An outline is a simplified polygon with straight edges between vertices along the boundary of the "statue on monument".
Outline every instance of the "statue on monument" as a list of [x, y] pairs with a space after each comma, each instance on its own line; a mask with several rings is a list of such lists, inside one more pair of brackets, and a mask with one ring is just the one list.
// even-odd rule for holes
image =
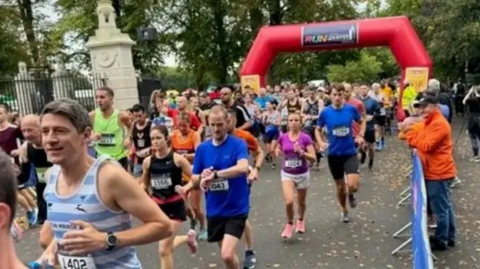
[[99, 0], [98, 3], [97, 12], [99, 24], [99, 29], [104, 28], [116, 28], [115, 13], [111, 0]]

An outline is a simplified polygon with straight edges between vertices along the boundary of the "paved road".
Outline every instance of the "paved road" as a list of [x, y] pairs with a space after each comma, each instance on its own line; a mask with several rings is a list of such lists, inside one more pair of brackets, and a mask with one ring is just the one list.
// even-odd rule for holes
[[[410, 254], [406, 254], [395, 257], [389, 253], [402, 242], [390, 236], [409, 221], [408, 208], [395, 208], [399, 194], [409, 183], [404, 177], [409, 160], [407, 148], [394, 138], [389, 136], [386, 150], [379, 154], [373, 171], [362, 170], [362, 185], [358, 197], [359, 205], [352, 215], [352, 223], [346, 224], [340, 223], [338, 210], [334, 196], [334, 186], [324, 161], [322, 170], [312, 172], [312, 182], [308, 197], [308, 205], [306, 221], [307, 231], [303, 236], [296, 235], [287, 242], [279, 237], [285, 221], [283, 202], [278, 169], [273, 172], [268, 166], [262, 170], [259, 182], [252, 188], [252, 206], [250, 218], [254, 228], [254, 242], [258, 260], [257, 268], [297, 268], [301, 269], [318, 268], [347, 269], [360, 268], [376, 269], [391, 268], [411, 268]], [[463, 133], [457, 143], [456, 156], [459, 175], [464, 181], [454, 192], [457, 220], [459, 231], [458, 246], [446, 252], [437, 254], [438, 258], [437, 267], [441, 269], [480, 268], [480, 207], [470, 201], [479, 198], [480, 180], [479, 182], [480, 165], [468, 161], [470, 154], [469, 143]], [[176, 268], [223, 268], [216, 245], [201, 243], [199, 252], [194, 256], [189, 253], [186, 246], [179, 248], [175, 254]], [[16, 247], [21, 259], [27, 261], [35, 259], [42, 252], [36, 243], [38, 236], [38, 228], [26, 232], [24, 239]], [[157, 243], [139, 247], [139, 256], [145, 269], [159, 268], [157, 249]], [[457, 135], [461, 122], [457, 119], [455, 135]]]

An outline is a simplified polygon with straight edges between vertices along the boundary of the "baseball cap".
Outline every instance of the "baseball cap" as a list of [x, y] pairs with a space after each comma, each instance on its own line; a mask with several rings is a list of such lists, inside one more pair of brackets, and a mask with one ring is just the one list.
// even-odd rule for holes
[[429, 94], [424, 94], [422, 95], [417, 97], [415, 101], [413, 102], [413, 106], [416, 108], [428, 105], [429, 104], [433, 104], [435, 105], [439, 103], [439, 99], [434, 96]]

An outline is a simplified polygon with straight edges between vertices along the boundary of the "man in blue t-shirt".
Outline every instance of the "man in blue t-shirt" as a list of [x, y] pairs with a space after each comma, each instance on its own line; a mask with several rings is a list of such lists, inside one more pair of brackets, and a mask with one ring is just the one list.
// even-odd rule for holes
[[257, 105], [258, 105], [260, 110], [263, 111], [265, 111], [267, 107], [266, 108], [267, 102], [268, 102], [272, 100], [273, 99], [269, 96], [268, 96], [265, 88], [261, 88], [259, 91], [259, 96], [254, 100]]
[[360, 163], [364, 164], [368, 152], [369, 159], [368, 168], [372, 170], [374, 160], [375, 144], [376, 140], [375, 133], [375, 117], [380, 114], [380, 105], [378, 101], [368, 95], [369, 87], [365, 85], [360, 86], [359, 95], [360, 100], [363, 102], [366, 112], [366, 128], [365, 135], [364, 139], [366, 143], [366, 147], [360, 149], [361, 159]]
[[215, 106], [210, 110], [209, 123], [212, 133], [212, 139], [200, 144], [196, 150], [193, 167], [193, 180], [200, 180], [201, 187], [205, 190], [206, 202], [206, 212], [208, 223], [208, 241], [221, 243], [221, 255], [227, 268], [239, 268], [239, 260], [236, 254], [238, 243], [243, 234], [249, 211], [249, 189], [247, 179], [247, 174], [249, 170], [247, 145], [243, 139], [228, 135], [227, 128], [229, 119], [227, 110], [220, 106]]
[[[362, 147], [364, 143], [364, 137], [366, 128], [366, 124], [357, 109], [353, 106], [345, 103], [344, 98], [345, 89], [343, 84], [333, 86], [331, 91], [332, 105], [324, 109], [321, 113], [318, 122], [316, 132], [316, 139], [320, 147], [324, 150], [328, 148], [328, 164], [332, 175], [336, 183], [336, 192], [338, 201], [342, 211], [341, 220], [346, 223], [350, 221], [346, 204], [347, 192], [348, 196], [351, 209], [356, 207], [356, 200], [354, 194], [358, 189], [359, 185], [359, 161], [357, 157], [357, 152], [355, 143]], [[360, 131], [357, 137], [353, 137], [353, 130], [352, 125], [354, 121], [360, 124]], [[320, 131], [323, 127], [327, 127], [327, 136], [328, 142], [323, 141]]]

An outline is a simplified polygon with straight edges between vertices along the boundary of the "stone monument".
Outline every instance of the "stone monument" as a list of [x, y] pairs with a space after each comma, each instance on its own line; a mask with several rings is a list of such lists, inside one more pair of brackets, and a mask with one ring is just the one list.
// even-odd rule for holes
[[137, 79], [133, 63], [131, 47], [136, 44], [128, 35], [123, 33], [117, 28], [115, 18], [115, 12], [111, 0], [99, 0], [97, 9], [98, 21], [98, 28], [95, 32], [95, 36], [91, 36], [86, 46], [90, 51], [92, 66], [92, 74], [96, 76], [100, 75], [105, 76], [107, 85], [114, 90], [115, 107], [119, 109], [127, 109], [139, 102], [137, 84]]

